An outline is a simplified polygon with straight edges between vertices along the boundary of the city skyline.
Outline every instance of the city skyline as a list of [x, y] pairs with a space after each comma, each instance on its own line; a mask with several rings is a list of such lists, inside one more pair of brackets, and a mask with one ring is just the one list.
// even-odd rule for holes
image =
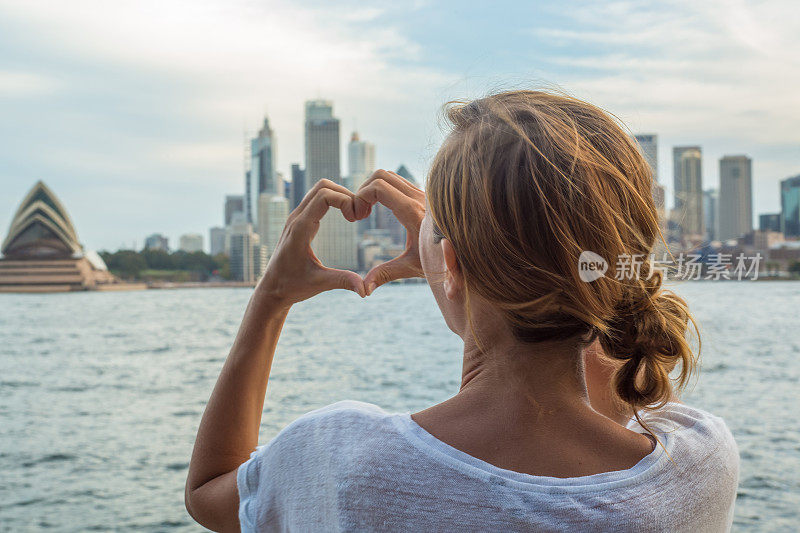
[[[45, 6], [11, 0], [0, 0], [0, 110], [5, 118], [0, 131], [0, 183], [5, 193], [0, 199], [0, 232], [7, 231], [15, 202], [38, 178], [50, 182], [79, 216], [84, 244], [93, 249], [141, 248], [144, 236], [161, 231], [175, 243], [180, 236], [220, 224], [219, 198], [242, 191], [244, 141], [257, 135], [265, 111], [278, 138], [276, 170], [289, 177], [291, 163], [303, 161], [303, 101], [323, 97], [335, 101], [344, 136], [355, 130], [379, 147], [376, 166], [390, 168], [405, 163], [421, 182], [442, 137], [440, 107], [450, 98], [470, 98], [498, 88], [557, 85], [616, 114], [634, 131], [659, 134], [658, 173], [670, 208], [672, 197], [671, 147], [698, 144], [703, 150], [703, 189], [719, 188], [718, 159], [729, 154], [746, 154], [752, 159], [753, 215], [779, 212], [779, 182], [798, 173], [800, 97], [794, 89], [799, 81], [797, 22], [780, 14], [792, 11], [791, 3], [777, 1], [748, 5], [738, 2], [677, 2], [662, 6], [639, 6], [626, 2], [584, 3], [572, 10], [555, 3], [483, 9], [450, 3], [415, 2], [408, 5], [346, 3], [335, 8], [312, 3], [273, 4], [161, 2], [120, 5], [90, 1]], [[480, 27], [482, 39], [466, 38]]]

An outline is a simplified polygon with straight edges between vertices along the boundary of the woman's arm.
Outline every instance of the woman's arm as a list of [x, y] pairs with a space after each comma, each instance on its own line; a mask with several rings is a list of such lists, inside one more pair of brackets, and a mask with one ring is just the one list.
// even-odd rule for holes
[[191, 459], [185, 492], [185, 501], [188, 512], [201, 525], [216, 531], [235, 531], [239, 529], [236, 473], [239, 466], [246, 461], [258, 442], [258, 435], [266, 388], [275, 348], [285, 319], [292, 304], [329, 289], [344, 288], [365, 296], [364, 282], [356, 273], [324, 267], [314, 255], [310, 244], [319, 227], [320, 221], [330, 207], [337, 207], [351, 223], [369, 215], [370, 206], [345, 188], [327, 180], [321, 180], [309, 192], [298, 207], [291, 213], [264, 275], [252, 295], [235, 341], [215, 386], [202, 418]]

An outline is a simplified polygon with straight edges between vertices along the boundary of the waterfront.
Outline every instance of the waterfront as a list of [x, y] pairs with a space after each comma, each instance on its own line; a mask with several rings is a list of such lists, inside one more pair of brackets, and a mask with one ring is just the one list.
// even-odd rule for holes
[[[246, 305], [251, 290], [221, 288], [119, 293], [82, 293], [43, 295], [0, 295], [0, 529], [78, 531], [96, 530], [199, 531], [183, 508], [183, 484], [197, 424]], [[676, 290], [688, 298], [704, 332], [702, 375], [684, 400], [724, 417], [738, 440], [742, 462], [734, 530], [781, 531], [797, 529], [800, 504], [800, 339], [797, 335], [800, 284], [776, 282], [706, 283], [682, 283]], [[278, 348], [266, 401], [261, 438], [263, 443], [284, 425], [306, 411], [345, 398], [370, 401], [391, 410], [417, 410], [449, 396], [458, 388], [460, 368], [459, 340], [447, 330], [426, 285], [385, 286], [365, 300], [344, 291], [325, 293], [292, 309]]]

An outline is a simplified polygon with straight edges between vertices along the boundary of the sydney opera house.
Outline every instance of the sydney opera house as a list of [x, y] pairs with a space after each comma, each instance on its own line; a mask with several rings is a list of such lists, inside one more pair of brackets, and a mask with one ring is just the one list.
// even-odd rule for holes
[[43, 182], [38, 181], [21, 203], [12, 220], [8, 234], [2, 244], [0, 262], [0, 292], [63, 292], [81, 290], [109, 290], [128, 288], [127, 284], [121, 283], [108, 271], [102, 259], [96, 253], [84, 251], [68, 213], [56, 196]]

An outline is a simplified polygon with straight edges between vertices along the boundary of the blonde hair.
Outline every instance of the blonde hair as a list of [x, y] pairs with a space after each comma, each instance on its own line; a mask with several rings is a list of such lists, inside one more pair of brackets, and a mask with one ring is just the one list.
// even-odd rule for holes
[[[510, 91], [469, 102], [450, 102], [446, 112], [453, 129], [433, 161], [426, 188], [429, 211], [437, 233], [451, 242], [464, 275], [467, 298], [473, 292], [499, 308], [517, 339], [531, 343], [579, 338], [588, 344], [598, 337], [606, 355], [619, 362], [611, 384], [617, 396], [634, 410], [659, 407], [674, 396], [670, 372], [679, 365], [675, 386], [682, 388], [696, 368], [696, 358], [686, 337], [689, 322], [695, 323], [683, 298], [662, 289], [662, 273], [652, 267], [648, 257], [661, 234], [652, 193], [652, 173], [633, 140], [611, 116], [595, 106], [569, 96], [538, 91]], [[590, 283], [580, 280], [578, 259], [583, 251], [593, 251], [608, 261], [611, 271], [621, 256], [642, 258], [640, 276], [618, 280], [610, 273]]]

